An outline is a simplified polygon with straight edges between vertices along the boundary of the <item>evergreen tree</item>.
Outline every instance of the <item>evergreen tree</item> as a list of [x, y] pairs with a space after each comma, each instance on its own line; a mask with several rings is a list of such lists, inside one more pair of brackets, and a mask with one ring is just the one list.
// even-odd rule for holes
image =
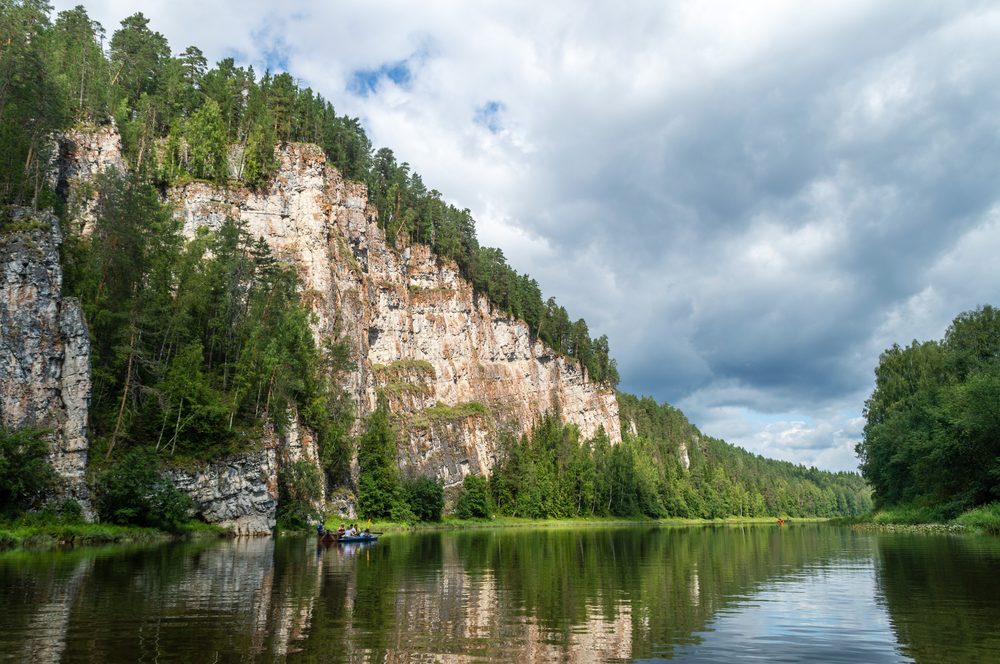
[[359, 471], [357, 508], [359, 513], [368, 518], [389, 518], [399, 509], [400, 497], [400, 487], [398, 469], [396, 463], [396, 442], [395, 433], [390, 423], [388, 405], [385, 399], [380, 399], [377, 408], [369, 417], [365, 433], [358, 439], [358, 459]]
[[188, 169], [194, 177], [208, 179], [224, 183], [228, 177], [228, 148], [222, 116], [218, 104], [209, 98], [192, 116], [186, 125], [185, 137], [189, 147]]

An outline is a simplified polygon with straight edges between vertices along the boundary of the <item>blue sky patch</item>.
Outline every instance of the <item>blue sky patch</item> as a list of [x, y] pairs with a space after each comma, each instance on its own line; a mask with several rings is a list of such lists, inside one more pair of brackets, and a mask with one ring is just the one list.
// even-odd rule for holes
[[387, 79], [404, 88], [408, 87], [412, 79], [412, 74], [407, 60], [401, 60], [393, 63], [386, 63], [375, 69], [364, 69], [353, 72], [347, 86], [349, 91], [359, 96], [366, 97], [377, 91], [381, 82]]
[[288, 71], [289, 58], [292, 50], [285, 39], [280, 28], [282, 20], [272, 19], [263, 23], [260, 28], [251, 32], [253, 39], [260, 44], [260, 52], [265, 69], [272, 72], [284, 72]]
[[505, 109], [505, 105], [501, 102], [496, 100], [490, 100], [476, 109], [474, 117], [474, 122], [488, 129], [491, 133], [496, 134], [502, 129], [501, 114]]

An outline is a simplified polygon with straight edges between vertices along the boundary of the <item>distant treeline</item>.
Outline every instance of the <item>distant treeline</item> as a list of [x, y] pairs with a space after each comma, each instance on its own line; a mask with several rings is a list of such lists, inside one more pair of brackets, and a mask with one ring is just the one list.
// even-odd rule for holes
[[1000, 500], [1000, 310], [988, 305], [957, 316], [941, 341], [912, 342], [907, 348], [894, 345], [882, 353], [876, 372], [876, 386], [865, 407], [866, 422], [863, 441], [857, 447], [865, 477], [872, 485], [878, 507], [910, 505], [931, 510], [937, 518], [950, 518], [968, 509]]
[[577, 359], [593, 380], [615, 386], [620, 378], [605, 336], [592, 339], [584, 319], [572, 321], [563, 307], [542, 296], [537, 281], [510, 268], [501, 250], [479, 246], [471, 211], [445, 203], [437, 190], [429, 189], [407, 163], [399, 163], [387, 147], [375, 152], [358, 119], [336, 114], [332, 104], [309, 88], [301, 88], [289, 73], [259, 75], [227, 58], [210, 68], [202, 52], [193, 45], [174, 56], [164, 36], [150, 29], [148, 20], [140, 12], [123, 20], [104, 51], [105, 31], [81, 6], [62, 12], [51, 22], [49, 4], [36, 0], [1, 0], [0, 5], [0, 143], [0, 203], [43, 205], [52, 200], [46, 185], [52, 133], [75, 124], [100, 124], [113, 117], [122, 136], [126, 159], [141, 181], [164, 185], [189, 177], [224, 183], [230, 181], [229, 145], [241, 147], [237, 178], [252, 188], [266, 185], [277, 169], [276, 145], [290, 140], [319, 144], [331, 162], [348, 177], [366, 183], [389, 243], [416, 242], [430, 245], [438, 256], [454, 260], [476, 291], [503, 312], [527, 322], [532, 333], [560, 353]]
[[[591, 439], [582, 438], [576, 425], [564, 425], [556, 412], [543, 416], [523, 437], [501, 437], [498, 459], [488, 478], [476, 475], [466, 476], [456, 502], [455, 513], [462, 518], [486, 518], [497, 515], [542, 519], [574, 517], [625, 516], [707, 518], [783, 516], [802, 517], [860, 516], [872, 510], [870, 490], [858, 473], [833, 473], [786, 462], [767, 459], [715, 439], [702, 437], [677, 408], [619, 393], [624, 432], [622, 444], [612, 445], [602, 429]], [[440, 519], [444, 488], [425, 478], [403, 479], [396, 467], [396, 436], [384, 400], [368, 421], [366, 432], [359, 441], [360, 482], [358, 508], [365, 517], [397, 519]], [[680, 447], [688, 449], [690, 468], [682, 467]], [[637, 433], [629, 431], [634, 423]]]

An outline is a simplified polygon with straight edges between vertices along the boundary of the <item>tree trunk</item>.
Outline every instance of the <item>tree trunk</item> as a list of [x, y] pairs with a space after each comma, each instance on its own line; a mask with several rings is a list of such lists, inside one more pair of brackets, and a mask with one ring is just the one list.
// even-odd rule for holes
[[134, 326], [131, 331], [130, 342], [130, 350], [127, 364], [126, 377], [115, 426], [108, 449], [107, 457], [109, 459], [113, 450], [120, 430], [128, 394], [131, 383], [132, 369], [135, 352], [136, 334]]

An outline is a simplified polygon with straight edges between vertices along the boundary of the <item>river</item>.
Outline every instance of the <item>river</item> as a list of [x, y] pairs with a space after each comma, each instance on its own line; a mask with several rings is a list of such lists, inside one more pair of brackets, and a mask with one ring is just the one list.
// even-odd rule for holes
[[521, 528], [387, 535], [374, 545], [318, 547], [312, 538], [245, 539], [43, 552], [11, 551], [0, 554], [0, 660], [22, 662], [221, 662], [225, 661], [532, 662], [674, 661], [689, 662], [1000, 662], [1000, 538], [954, 535], [874, 533], [823, 524], [791, 524], [784, 526]]

